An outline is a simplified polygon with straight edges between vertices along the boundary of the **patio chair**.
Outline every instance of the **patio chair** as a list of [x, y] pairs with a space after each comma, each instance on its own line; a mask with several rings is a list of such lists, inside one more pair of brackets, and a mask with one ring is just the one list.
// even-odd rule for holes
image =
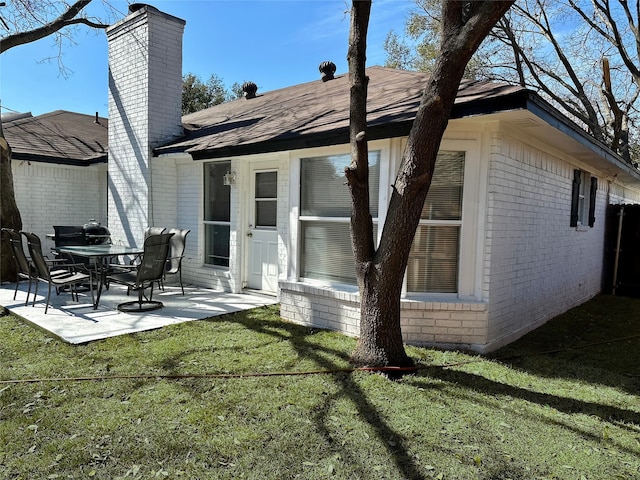
[[[88, 244], [83, 226], [63, 226], [53, 225], [55, 247], [74, 246], [84, 246]], [[85, 271], [89, 271], [92, 266], [89, 259], [71, 254], [67, 253], [62, 254], [55, 252], [54, 253], [60, 261], [69, 264], [82, 264]]]
[[[135, 270], [128, 268], [119, 270], [116, 266], [112, 273], [107, 276], [107, 282], [128, 286], [128, 290], [138, 291], [138, 300], [124, 303], [118, 305], [118, 310], [126, 312], [142, 312], [163, 308], [162, 302], [152, 300], [154, 283], [162, 279], [170, 248], [169, 244], [173, 233], [164, 233], [148, 236], [144, 243], [143, 252], [140, 263]], [[145, 289], [151, 287], [148, 299], [144, 293]]]
[[[76, 289], [76, 285], [88, 282], [92, 286], [92, 276], [90, 270], [88, 274], [74, 271], [75, 264], [65, 264], [65, 267], [70, 269], [63, 273], [60, 272], [60, 268], [54, 264], [50, 264], [45, 258], [42, 252], [42, 247], [40, 238], [36, 234], [25, 232], [21, 232], [27, 240], [31, 260], [36, 272], [33, 305], [34, 307], [37, 294], [38, 284], [41, 279], [48, 284], [48, 291], [46, 300], [45, 313], [46, 315], [50, 301], [51, 287], [55, 286], [57, 294], [64, 287], [70, 287], [72, 298], [79, 302]], [[93, 289], [89, 288], [92, 298], [92, 304], [94, 303], [93, 298]]]
[[35, 268], [30, 264], [28, 259], [25, 254], [21, 235], [12, 229], [2, 228], [1, 230], [7, 235], [16, 265], [16, 286], [13, 299], [15, 300], [16, 298], [20, 280], [23, 279], [28, 280], [28, 288], [27, 297], [25, 301], [25, 306], [28, 304], [32, 283], [36, 275]]
[[145, 234], [144, 239], [146, 240], [149, 236], [162, 234], [166, 232], [166, 227], [147, 227], [145, 230]]
[[[145, 242], [146, 240], [150, 235], [154, 235], [163, 234], [167, 231], [166, 227], [148, 227], [145, 229], [144, 238]], [[133, 258], [132, 258], [130, 262], [130, 265], [136, 265], [140, 262], [141, 256], [137, 256]]]
[[66, 226], [53, 225], [54, 233], [54, 241], [56, 247], [64, 246], [87, 245], [87, 240], [83, 226]]
[[172, 233], [175, 234], [171, 237], [170, 244], [170, 250], [169, 257], [167, 261], [167, 267], [164, 273], [163, 280], [161, 284], [162, 289], [164, 289], [164, 280], [167, 275], [173, 275], [178, 274], [182, 293], [184, 296], [184, 288], [182, 280], [181, 265], [186, 245], [186, 237], [190, 231], [189, 229], [181, 229], [171, 228], [168, 233]]

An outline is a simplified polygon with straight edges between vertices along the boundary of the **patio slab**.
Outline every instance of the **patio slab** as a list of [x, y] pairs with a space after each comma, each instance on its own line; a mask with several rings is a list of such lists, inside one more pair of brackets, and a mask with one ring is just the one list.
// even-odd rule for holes
[[126, 287], [118, 285], [111, 285], [110, 290], [103, 290], [98, 309], [93, 310], [90, 292], [79, 293], [79, 302], [72, 301], [71, 294], [64, 292], [57, 296], [53, 290], [47, 315], [45, 312], [46, 285], [40, 284], [35, 306], [32, 306], [33, 291], [28, 306], [24, 306], [27, 290], [27, 282], [21, 282], [15, 301], [13, 298], [15, 283], [0, 285], [0, 305], [25, 321], [49, 332], [54, 336], [71, 344], [80, 344], [115, 336], [160, 328], [168, 325], [207, 318], [278, 303], [277, 298], [273, 297], [247, 293], [235, 294], [188, 286], [185, 286], [185, 296], [181, 294], [180, 288], [175, 286], [166, 286], [164, 292], [154, 288], [153, 299], [161, 301], [165, 307], [154, 311], [138, 313], [125, 313], [117, 310], [117, 304], [138, 298], [136, 293], [126, 296]]

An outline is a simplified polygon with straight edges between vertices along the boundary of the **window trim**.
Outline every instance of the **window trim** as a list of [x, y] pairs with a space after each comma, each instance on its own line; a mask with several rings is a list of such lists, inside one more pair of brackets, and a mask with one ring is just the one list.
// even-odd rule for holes
[[[277, 191], [278, 187], [277, 180], [279, 176], [279, 172], [278, 168], [271, 168], [269, 169], [259, 170], [257, 169], [253, 171], [252, 180], [252, 186], [253, 192], [252, 197], [254, 204], [252, 207], [253, 218], [250, 219], [254, 229], [263, 230], [269, 230], [276, 231], [278, 226], [278, 195]], [[256, 189], [257, 187], [256, 180], [259, 174], [265, 173], [276, 173], [276, 197], [258, 197]], [[275, 203], [276, 206], [275, 211], [276, 218], [275, 219], [275, 225], [266, 225], [258, 224], [257, 211], [258, 210], [257, 205], [263, 202], [266, 203]]]
[[[306, 283], [312, 285], [328, 287], [346, 291], [357, 290], [357, 285], [318, 280], [304, 277], [300, 275], [302, 249], [301, 242], [301, 224], [303, 220], [323, 220], [350, 223], [350, 217], [330, 217], [300, 216], [301, 208], [300, 188], [301, 176], [301, 159], [310, 157], [327, 156], [349, 154], [349, 145], [337, 145], [329, 147], [302, 149], [294, 152], [291, 156], [289, 190], [290, 207], [289, 212], [289, 228], [288, 243], [287, 247], [291, 253], [287, 268], [287, 278], [292, 281]], [[380, 172], [378, 198], [378, 217], [373, 219], [375, 226], [379, 219], [386, 215], [388, 198], [390, 194], [391, 183], [389, 171], [390, 156], [394, 154], [396, 148], [401, 142], [395, 139], [368, 141], [368, 150], [380, 152]], [[376, 244], [381, 234], [381, 229], [379, 224]]]
[[[485, 243], [484, 228], [487, 193], [487, 186], [489, 171], [489, 162], [482, 162], [482, 143], [480, 137], [456, 140], [447, 138], [443, 138], [440, 145], [439, 151], [455, 151], [464, 152], [465, 158], [461, 220], [451, 220], [429, 221], [429, 224], [460, 225], [460, 238], [459, 243], [457, 293], [417, 292], [407, 292], [406, 273], [402, 291], [402, 298], [421, 301], [433, 301], [442, 299], [446, 301], [461, 300], [478, 301], [482, 299], [482, 292], [484, 276], [484, 247]], [[402, 152], [406, 144], [406, 137], [402, 143]], [[390, 167], [394, 172], [398, 165], [393, 165]], [[402, 159], [399, 155], [398, 162]]]
[[[296, 264], [298, 268], [296, 281], [321, 285], [348, 287], [357, 286], [357, 282], [353, 283], [346, 283], [335, 280], [319, 279], [302, 276], [302, 268], [303, 262], [302, 255], [303, 247], [302, 243], [303, 237], [303, 223], [310, 222], [335, 223], [350, 226], [351, 216], [328, 216], [306, 215], [298, 214], [295, 221], [295, 236], [298, 240], [296, 246]], [[302, 177], [302, 160], [310, 158], [349, 155], [349, 150], [344, 148], [316, 151], [306, 155], [302, 154], [295, 159], [297, 175], [292, 175], [292, 179], [298, 179], [291, 184], [295, 190], [296, 208], [291, 208], [299, 213], [302, 209], [301, 187]], [[383, 174], [382, 170], [385, 161], [388, 157], [388, 148], [386, 152], [384, 147], [373, 146], [373, 141], [368, 146], [368, 153], [378, 152], [379, 173], [377, 199], [377, 211], [379, 216], [383, 192]], [[376, 245], [380, 235], [379, 223], [379, 217], [375, 215], [372, 219]]]
[[577, 168], [573, 172], [570, 219], [570, 227], [579, 229], [588, 227], [593, 228], [595, 224], [595, 214], [597, 195], [597, 177], [593, 176], [590, 172]]
[[435, 295], [458, 295], [460, 287], [460, 273], [461, 251], [462, 240], [461, 236], [462, 232], [463, 217], [462, 217], [465, 192], [465, 178], [467, 158], [467, 152], [459, 149], [448, 149], [440, 148], [438, 155], [442, 152], [463, 153], [462, 183], [462, 195], [460, 199], [460, 218], [443, 220], [433, 219], [425, 219], [421, 218], [417, 228], [424, 227], [456, 227], [458, 231], [458, 243], [456, 246], [457, 256], [456, 260], [455, 283], [455, 292], [443, 292], [412, 290], [408, 290], [409, 278], [409, 263], [407, 266], [405, 273], [404, 288], [408, 296]]
[[[439, 149], [465, 152], [465, 163], [463, 192], [462, 221], [460, 235], [458, 275], [458, 293], [406, 293], [406, 280], [403, 286], [402, 297], [420, 301], [452, 300], [475, 301], [482, 300], [485, 277], [484, 258], [486, 240], [484, 234], [488, 193], [489, 161], [482, 161], [483, 155], [490, 158], [489, 145], [483, 142], [481, 134], [471, 135], [467, 133], [464, 139], [443, 138]], [[312, 156], [343, 154], [350, 150], [347, 144], [338, 146], [298, 150], [291, 155], [291, 163], [289, 193], [290, 198], [288, 248], [291, 253], [287, 267], [287, 278], [292, 281], [350, 291], [358, 286], [317, 281], [300, 276], [299, 258], [301, 250], [300, 243], [300, 159]], [[401, 161], [407, 138], [398, 138], [370, 141], [368, 150], [380, 150], [380, 175], [377, 242], [379, 242], [388, 210], [388, 203], [392, 193], [392, 185]]]
[[[208, 192], [206, 186], [207, 186], [206, 182], [207, 166], [213, 164], [228, 164], [230, 170], [232, 166], [232, 161], [229, 159], [220, 159], [222, 160], [207, 161], [203, 163], [202, 171], [203, 179], [202, 183], [203, 187], [203, 193], [201, 199], [203, 207], [201, 220], [203, 226], [202, 239], [203, 237], [202, 248], [202, 258], [203, 266], [207, 268], [213, 268], [222, 271], [230, 271], [231, 265], [231, 258], [232, 254], [231, 247], [231, 229], [232, 225], [231, 210], [229, 213], [229, 220], [206, 220], [205, 217], [207, 209], [206, 204]], [[216, 226], [214, 225], [229, 226], [229, 246], [230, 248], [228, 262], [227, 266], [210, 263], [207, 262], [207, 238], [206, 234], [208, 225]]]

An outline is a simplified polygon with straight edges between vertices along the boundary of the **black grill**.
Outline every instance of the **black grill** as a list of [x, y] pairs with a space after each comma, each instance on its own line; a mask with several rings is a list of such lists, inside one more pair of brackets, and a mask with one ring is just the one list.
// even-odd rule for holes
[[55, 246], [57, 247], [79, 245], [95, 245], [111, 243], [110, 233], [107, 228], [94, 221], [90, 221], [82, 226], [53, 226], [55, 234], [54, 238]]

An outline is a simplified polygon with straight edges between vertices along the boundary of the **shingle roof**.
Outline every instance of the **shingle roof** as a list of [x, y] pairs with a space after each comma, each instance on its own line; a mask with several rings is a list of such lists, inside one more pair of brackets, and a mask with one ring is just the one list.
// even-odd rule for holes
[[3, 122], [3, 130], [5, 137], [12, 149], [12, 157], [16, 160], [24, 160], [73, 165], [87, 165], [107, 162], [108, 122], [106, 118], [98, 118], [98, 124], [94, 116], [60, 110], [37, 116], [26, 116]]
[[[279, 151], [336, 144], [348, 143], [349, 113], [349, 76], [345, 74], [326, 82], [319, 80], [261, 94], [252, 99], [240, 99], [215, 106], [183, 117], [184, 137], [155, 150], [155, 154], [188, 152], [195, 158], [212, 158], [233, 155]], [[368, 96], [368, 139], [372, 139], [407, 135], [416, 113], [427, 78], [426, 74], [371, 66], [366, 72], [369, 77]], [[461, 85], [453, 114], [453, 118], [478, 113], [487, 113], [508, 107], [513, 98], [528, 92], [522, 87], [486, 82], [464, 81]]]

